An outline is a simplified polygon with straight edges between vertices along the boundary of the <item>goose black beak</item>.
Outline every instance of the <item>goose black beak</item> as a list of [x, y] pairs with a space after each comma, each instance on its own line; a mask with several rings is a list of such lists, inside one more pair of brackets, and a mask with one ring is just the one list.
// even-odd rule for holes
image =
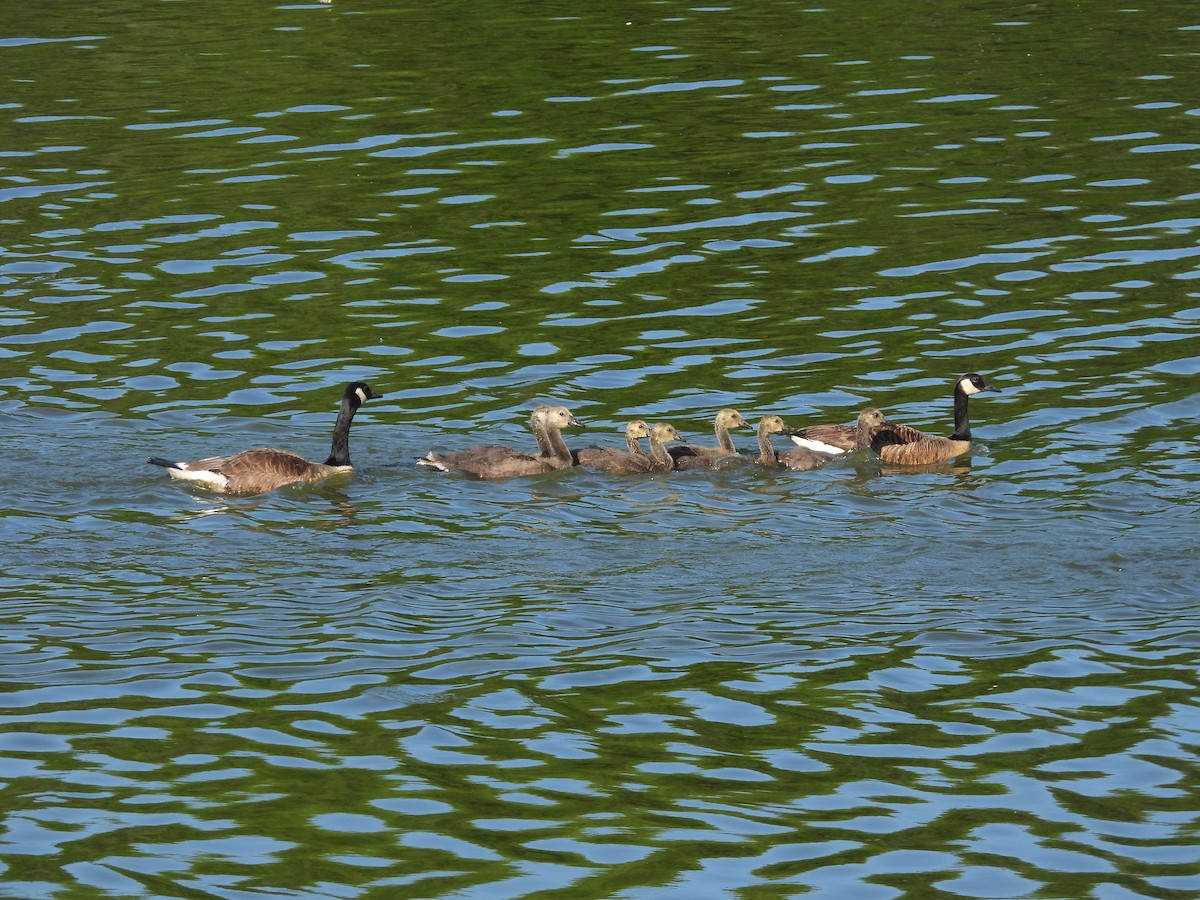
[[1000, 388], [993, 386], [989, 384], [980, 389], [980, 392], [995, 392], [999, 393], [1002, 392]]

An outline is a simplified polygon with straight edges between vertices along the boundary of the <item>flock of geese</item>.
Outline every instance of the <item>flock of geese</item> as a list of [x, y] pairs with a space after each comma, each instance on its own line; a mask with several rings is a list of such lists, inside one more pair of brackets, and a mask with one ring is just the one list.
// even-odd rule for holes
[[[778, 415], [764, 415], [757, 427], [758, 455], [739, 453], [730, 435], [730, 429], [751, 427], [736, 410], [720, 409], [715, 418], [716, 447], [685, 444], [673, 425], [633, 420], [625, 428], [626, 448], [590, 447], [571, 451], [562, 434], [563, 429], [583, 425], [563, 406], [539, 406], [532, 412], [530, 425], [537, 445], [537, 453], [499, 445], [480, 445], [460, 452], [429, 452], [416, 463], [444, 472], [462, 472], [485, 480], [535, 474], [576, 466], [617, 474], [720, 468], [740, 463], [802, 471], [819, 467], [848, 452], [869, 451], [885, 462], [902, 465], [926, 465], [949, 461], [971, 449], [968, 398], [975, 393], [1000, 391], [974, 372], [954, 381], [954, 431], [950, 437], [933, 436], [910, 426], [890, 422], [880, 410], [869, 407], [860, 412], [855, 423], [790, 428]], [[152, 456], [148, 463], [166, 468], [170, 477], [193, 482], [227, 494], [263, 493], [290, 483], [311, 482], [352, 471], [348, 438], [353, 417], [363, 403], [380, 397], [365, 382], [352, 382], [345, 389], [333, 433], [330, 456], [319, 464], [289, 451], [270, 448], [251, 449], [233, 455], [180, 462]], [[774, 435], [787, 435], [796, 446], [786, 450], [775, 450], [771, 442]], [[648, 451], [642, 449], [641, 440], [648, 439]]]

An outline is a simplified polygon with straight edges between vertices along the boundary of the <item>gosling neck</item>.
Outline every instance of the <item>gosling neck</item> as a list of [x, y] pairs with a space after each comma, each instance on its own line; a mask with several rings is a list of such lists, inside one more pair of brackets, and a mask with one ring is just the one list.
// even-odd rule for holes
[[768, 429], [767, 423], [760, 423], [758, 430], [758, 437], [759, 455], [757, 459], [757, 463], [762, 466], [774, 467], [778, 465], [776, 453], [771, 444], [771, 433]]
[[863, 450], [871, 447], [872, 434], [874, 427], [867, 421], [857, 421], [855, 429], [855, 446], [856, 450]]
[[649, 438], [650, 458], [657, 470], [667, 471], [674, 469], [674, 460], [663, 443], [655, 439], [653, 432]]
[[540, 456], [546, 458], [552, 457], [555, 452], [547, 433], [546, 427], [540, 420], [536, 413], [531, 417], [530, 426], [535, 438], [538, 448]]
[[715, 432], [718, 449], [724, 454], [735, 454], [737, 451], [727, 427], [722, 420], [718, 419], [715, 424]]
[[569, 466], [573, 463], [572, 455], [559, 428], [550, 425], [541, 428], [549, 452], [543, 451], [543, 455]]

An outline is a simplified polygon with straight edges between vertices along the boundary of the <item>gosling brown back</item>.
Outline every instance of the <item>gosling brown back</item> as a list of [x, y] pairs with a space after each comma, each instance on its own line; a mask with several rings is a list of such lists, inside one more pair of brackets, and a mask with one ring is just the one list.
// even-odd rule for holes
[[737, 411], [731, 408], [723, 408], [716, 415], [714, 421], [714, 431], [717, 441], [717, 447], [688, 444], [678, 447], [669, 448], [668, 451], [674, 460], [676, 469], [716, 468], [729, 461], [738, 459], [737, 450], [728, 431], [732, 428], [750, 427]]
[[561, 429], [565, 427], [581, 427], [582, 423], [564, 407], [538, 406], [531, 415], [530, 425], [540, 450], [535, 454], [500, 445], [481, 445], [467, 450], [450, 453], [431, 452], [416, 462], [421, 465], [446, 472], [460, 471], [481, 479], [491, 479], [543, 473], [571, 466], [574, 461], [562, 438]]
[[639, 442], [650, 435], [650, 429], [644, 420], [633, 420], [626, 425], [625, 431], [627, 448], [624, 452], [616, 448], [598, 447], [584, 448], [574, 453], [575, 464], [614, 474], [627, 474], [654, 470], [654, 463], [642, 450]]

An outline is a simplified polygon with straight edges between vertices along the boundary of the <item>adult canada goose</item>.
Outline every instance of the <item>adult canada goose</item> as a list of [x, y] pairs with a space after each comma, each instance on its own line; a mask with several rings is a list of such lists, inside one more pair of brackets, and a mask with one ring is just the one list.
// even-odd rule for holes
[[[766, 416], [760, 423], [758, 434], [760, 453], [755, 461], [760, 465], [782, 467], [797, 471], [807, 471], [824, 465], [841, 455], [841, 451], [827, 452], [805, 447], [798, 447], [783, 451], [773, 451], [769, 438], [772, 434], [785, 433], [789, 434], [793, 431], [777, 416]], [[885, 415], [876, 408], [866, 408], [858, 415], [855, 426], [855, 443], [853, 449], [865, 449], [871, 446], [877, 433], [888, 426]]]
[[729, 428], [750, 427], [737, 411], [731, 408], [723, 408], [717, 414], [714, 421], [714, 430], [717, 441], [717, 447], [709, 447], [687, 444], [682, 446], [669, 448], [669, 453], [675, 461], [675, 469], [716, 468], [732, 460], [738, 460], [738, 455], [729, 432]]
[[[890, 450], [879, 456], [887, 461], [912, 464], [939, 462], [964, 453], [970, 448], [971, 437], [968, 414], [968, 397], [979, 392], [1000, 392], [998, 388], [991, 386], [977, 373], [968, 373], [956, 380], [953, 394], [954, 402], [955, 432], [949, 439], [927, 435], [907, 426], [889, 426], [896, 429], [888, 439], [881, 439], [881, 446], [898, 447], [909, 444], [922, 444], [921, 449], [908, 451]], [[857, 440], [856, 425], [818, 425], [798, 429], [790, 439], [799, 446], [827, 453], [849, 452], [855, 449]], [[900, 459], [903, 455], [912, 459]]]
[[675, 462], [665, 445], [668, 442], [683, 440], [672, 425], [665, 423], [657, 423], [651, 428], [649, 439], [650, 455], [653, 471], [669, 471], [675, 468]]
[[928, 434], [910, 426], [890, 422], [875, 429], [871, 437], [871, 448], [883, 462], [904, 465], [926, 465], [948, 461], [969, 451], [971, 447], [971, 434], [968, 416], [968, 396], [982, 392], [1000, 392], [1000, 390], [986, 383], [980, 375], [970, 372], [956, 382], [954, 396], [955, 430], [949, 438]]
[[606, 447], [590, 447], [573, 452], [575, 463], [581, 466], [615, 474], [624, 474], [653, 471], [655, 463], [641, 450], [640, 439], [649, 436], [651, 432], [646, 422], [642, 420], [632, 420], [625, 428], [627, 451]]
[[367, 400], [381, 398], [365, 382], [352, 382], [345, 389], [333, 432], [330, 457], [323, 463], [312, 462], [290, 451], [267, 448], [252, 449], [228, 456], [207, 458], [188, 462], [178, 462], [152, 456], [147, 463], [165, 467], [172, 478], [192, 481], [218, 491], [231, 494], [247, 494], [265, 492], [290, 483], [313, 482], [335, 475], [352, 471], [348, 442], [349, 431], [356, 411]]
[[536, 455], [505, 446], [480, 445], [468, 450], [448, 453], [431, 452], [417, 461], [421, 465], [444, 471], [461, 471], [479, 478], [489, 479], [542, 473], [571, 466], [573, 462], [571, 453], [561, 435], [561, 428], [583, 426], [565, 407], [538, 406], [531, 415], [531, 426], [540, 450]]

